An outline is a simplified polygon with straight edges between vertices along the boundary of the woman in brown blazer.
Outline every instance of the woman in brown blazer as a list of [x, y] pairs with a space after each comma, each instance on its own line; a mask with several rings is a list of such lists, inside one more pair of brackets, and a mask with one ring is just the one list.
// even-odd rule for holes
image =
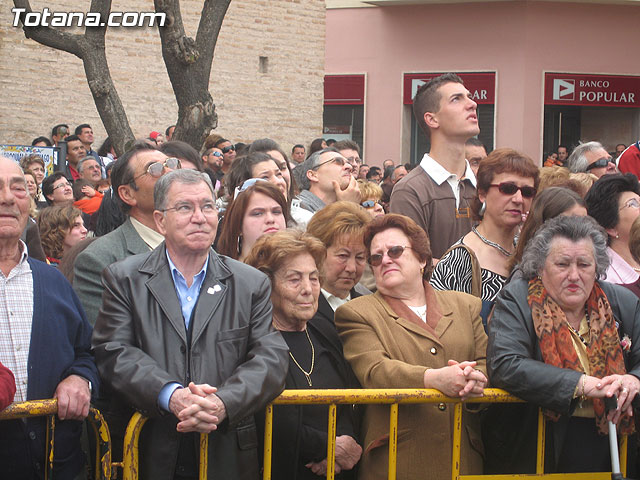
[[[471, 295], [449, 291], [435, 291], [428, 283], [432, 260], [428, 239], [424, 231], [408, 217], [391, 214], [373, 220], [367, 227], [364, 240], [378, 289], [375, 294], [354, 299], [337, 310], [335, 321], [344, 345], [344, 354], [364, 388], [434, 388], [451, 397], [467, 398], [482, 395], [486, 382], [486, 350], [487, 340], [480, 317], [481, 301]], [[399, 411], [397, 477], [405, 479], [445, 479], [451, 477], [451, 459], [453, 410], [449, 404], [427, 404], [403, 405]], [[363, 424], [364, 451], [360, 464], [359, 479], [387, 479], [388, 451], [389, 407], [382, 405], [367, 406]], [[461, 469], [463, 473], [482, 473], [479, 419], [465, 408]]]

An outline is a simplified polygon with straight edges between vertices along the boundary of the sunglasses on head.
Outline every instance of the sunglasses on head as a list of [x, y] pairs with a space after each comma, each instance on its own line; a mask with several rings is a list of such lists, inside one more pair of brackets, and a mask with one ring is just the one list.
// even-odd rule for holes
[[588, 171], [595, 168], [602, 168], [607, 167], [609, 163], [612, 160], [609, 158], [603, 157], [592, 163], [587, 166], [586, 169]]
[[235, 147], [234, 145], [230, 145], [221, 149], [222, 153], [225, 154], [229, 152], [230, 151], [235, 151]]
[[[386, 253], [390, 259], [398, 259], [403, 253], [405, 249], [410, 249], [410, 246], [401, 246], [393, 246], [388, 249]], [[368, 263], [372, 266], [379, 266], [382, 262], [384, 254], [382, 252], [377, 254], [372, 254], [369, 256]]]
[[511, 182], [504, 182], [499, 184], [491, 184], [490, 187], [497, 187], [500, 193], [507, 195], [514, 195], [519, 189], [523, 197], [528, 199], [532, 198], [536, 195], [537, 191], [534, 187], [528, 186], [523, 186], [521, 187]]

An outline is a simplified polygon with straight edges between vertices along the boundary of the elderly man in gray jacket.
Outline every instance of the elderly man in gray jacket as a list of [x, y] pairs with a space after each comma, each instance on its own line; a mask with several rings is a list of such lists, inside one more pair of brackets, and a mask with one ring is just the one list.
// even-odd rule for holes
[[211, 247], [217, 227], [217, 213], [210, 179], [196, 171], [176, 170], [158, 179], [154, 192], [156, 226], [166, 241], [150, 253], [130, 257], [107, 268], [103, 274], [104, 294], [94, 331], [93, 342], [98, 367], [104, 381], [113, 391], [113, 409], [131, 406], [151, 418], [142, 431], [140, 444], [141, 478], [166, 479], [197, 479], [198, 433], [209, 433], [209, 478], [258, 479], [257, 435], [253, 415], [283, 390], [288, 362], [287, 345], [271, 324], [270, 282], [264, 274], [244, 264], [217, 254]]

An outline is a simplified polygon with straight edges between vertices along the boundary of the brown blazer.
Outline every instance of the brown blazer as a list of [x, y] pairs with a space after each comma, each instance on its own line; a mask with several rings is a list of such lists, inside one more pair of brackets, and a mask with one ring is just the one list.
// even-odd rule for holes
[[[344, 348], [344, 354], [364, 388], [424, 388], [423, 377], [426, 368], [439, 368], [447, 366], [447, 360], [468, 361], [477, 360], [479, 369], [486, 373], [486, 354], [487, 338], [480, 319], [481, 300], [465, 293], [449, 291], [435, 291], [429, 287], [427, 294], [428, 310], [432, 312], [439, 310], [441, 315], [436, 327], [437, 336], [395, 313], [379, 293], [354, 299], [336, 310], [335, 320]], [[451, 458], [453, 411], [451, 404], [401, 405], [399, 413], [397, 477], [401, 479], [451, 479]], [[360, 464], [359, 479], [387, 479], [389, 405], [367, 405], [363, 425], [364, 451]], [[465, 409], [461, 465], [462, 473], [482, 473], [481, 446], [478, 417]]]

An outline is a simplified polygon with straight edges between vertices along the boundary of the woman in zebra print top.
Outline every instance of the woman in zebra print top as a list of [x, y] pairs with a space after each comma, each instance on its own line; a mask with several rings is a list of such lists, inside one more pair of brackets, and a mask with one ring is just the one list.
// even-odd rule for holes
[[538, 169], [529, 157], [511, 149], [497, 149], [481, 161], [477, 176], [477, 194], [471, 206], [473, 215], [479, 222], [472, 230], [453, 245], [463, 245], [469, 248], [453, 248], [436, 265], [430, 283], [438, 290], [454, 290], [468, 293], [472, 293], [473, 262], [472, 251], [479, 264], [482, 282], [481, 295], [483, 302], [483, 320], [485, 320], [491, 305], [509, 275], [508, 263], [515, 250], [515, 237], [522, 220], [528, 213], [538, 185]]

